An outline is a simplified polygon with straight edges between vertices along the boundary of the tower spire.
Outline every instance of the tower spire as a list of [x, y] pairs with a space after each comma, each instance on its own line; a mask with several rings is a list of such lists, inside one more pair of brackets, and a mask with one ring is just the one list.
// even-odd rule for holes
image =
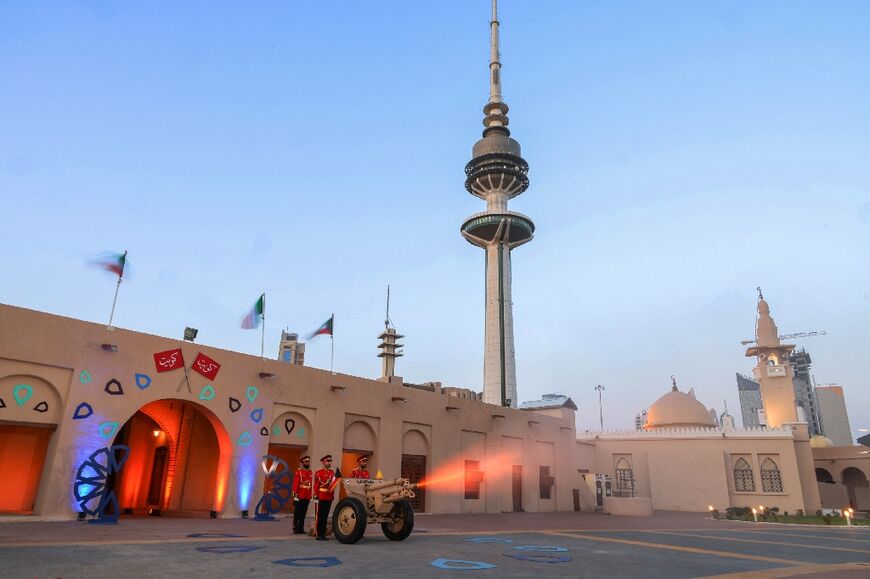
[[486, 202], [486, 211], [472, 215], [461, 225], [461, 234], [472, 244], [486, 250], [486, 296], [483, 400], [487, 403], [517, 407], [517, 393], [511, 289], [511, 251], [532, 239], [535, 229], [533, 222], [527, 216], [508, 210], [508, 201], [524, 192], [529, 187], [528, 164], [522, 157], [520, 144], [510, 136], [508, 125], [508, 106], [502, 99], [500, 74], [501, 66], [499, 50], [499, 24], [497, 12], [497, 0], [493, 0], [490, 26], [489, 101], [484, 105], [483, 136], [472, 147], [472, 159], [465, 167], [465, 186], [468, 192]]
[[502, 101], [500, 73], [501, 69], [499, 42], [499, 22], [497, 16], [497, 0], [492, 0], [492, 16], [490, 26], [490, 95], [489, 100], [484, 109], [485, 117], [483, 123], [485, 127], [483, 133], [484, 137], [493, 132], [503, 133], [507, 137], [510, 133], [507, 127], [509, 121], [507, 114], [509, 109], [506, 103]]
[[501, 68], [499, 48], [499, 22], [497, 16], [497, 0], [492, 0], [491, 41], [490, 68], [490, 97], [489, 102], [494, 103], [501, 103], [501, 98], [500, 69]]

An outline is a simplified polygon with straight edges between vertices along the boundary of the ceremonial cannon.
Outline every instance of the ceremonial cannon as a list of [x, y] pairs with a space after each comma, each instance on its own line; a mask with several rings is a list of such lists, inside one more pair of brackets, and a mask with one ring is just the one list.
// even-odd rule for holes
[[399, 478], [383, 481], [351, 478], [342, 480], [348, 496], [337, 503], [332, 516], [332, 530], [337, 540], [346, 544], [357, 543], [363, 536], [368, 524], [380, 523], [384, 534], [389, 540], [402, 541], [412, 533], [414, 522], [414, 513], [408, 499], [414, 498], [417, 485], [404, 478]]

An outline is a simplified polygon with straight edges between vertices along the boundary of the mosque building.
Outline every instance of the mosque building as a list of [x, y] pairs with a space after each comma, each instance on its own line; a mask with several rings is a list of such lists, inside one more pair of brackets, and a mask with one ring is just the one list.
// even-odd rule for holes
[[735, 428], [733, 417], [726, 415], [718, 427], [704, 405], [691, 393], [681, 392], [674, 381], [671, 389], [648, 408], [644, 428], [618, 432], [580, 432], [577, 441], [577, 465], [583, 481], [579, 486], [586, 500], [612, 514], [651, 515], [654, 509], [703, 511], [712, 506], [719, 509], [729, 506], [778, 506], [781, 511], [814, 513], [821, 508], [840, 509], [847, 507], [870, 511], [870, 456], [859, 446], [836, 447], [822, 437], [811, 437], [806, 422], [799, 420], [793, 385], [794, 371], [787, 358], [795, 346], [781, 343], [767, 301], [759, 295], [755, 346], [746, 350], [746, 356], [757, 359], [753, 374], [759, 384], [766, 415], [766, 427]]
[[[870, 457], [855, 446], [837, 447], [811, 436], [795, 410], [793, 373], [787, 358], [794, 347], [780, 342], [767, 302], [759, 297], [756, 342], [745, 354], [756, 360], [755, 374], [767, 416], [766, 427], [737, 429], [728, 415], [719, 426], [695, 395], [679, 391], [677, 383], [648, 408], [642, 430], [576, 433], [574, 401], [557, 393], [518, 405], [513, 336], [510, 259], [512, 249], [530, 240], [535, 230], [530, 218], [507, 210], [507, 201], [528, 188], [527, 165], [507, 128], [507, 105], [502, 102], [497, 19], [494, 2], [491, 29], [490, 98], [484, 109], [484, 131], [466, 168], [466, 189], [487, 202], [487, 210], [466, 220], [460, 231], [470, 242], [485, 249], [487, 258], [483, 395], [434, 382], [411, 386], [395, 374], [401, 336], [388, 320], [379, 336], [383, 374], [376, 380], [304, 366], [298, 337], [285, 332], [282, 360], [271, 360], [212, 347], [0, 304], [0, 477], [4, 482], [0, 513], [62, 518], [79, 516], [112, 492], [121, 514], [206, 513], [216, 517], [239, 517], [255, 513], [274, 484], [268, 462], [284, 461], [291, 472], [302, 455], [336, 455], [341, 471], [349, 474], [360, 455], [371, 455], [369, 468], [387, 478], [403, 476], [420, 483], [414, 510], [432, 513], [482, 513], [576, 511], [600, 508], [611, 514], [648, 515], [658, 509], [693, 511], [758, 504], [808, 512], [851, 504], [870, 511]], [[292, 500], [279, 507], [291, 511]]]

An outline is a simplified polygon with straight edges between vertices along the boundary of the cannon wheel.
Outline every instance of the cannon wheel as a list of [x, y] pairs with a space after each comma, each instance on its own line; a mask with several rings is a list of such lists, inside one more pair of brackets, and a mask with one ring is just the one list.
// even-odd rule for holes
[[333, 532], [337, 540], [344, 544], [353, 544], [359, 541], [363, 537], [367, 524], [367, 514], [366, 509], [360, 500], [352, 497], [348, 497], [339, 501], [333, 512], [332, 521], [332, 526]]
[[390, 515], [394, 517], [396, 522], [392, 523], [382, 523], [382, 529], [385, 536], [389, 539], [395, 541], [401, 541], [407, 538], [411, 534], [414, 524], [414, 512], [409, 502], [405, 500], [395, 502]]

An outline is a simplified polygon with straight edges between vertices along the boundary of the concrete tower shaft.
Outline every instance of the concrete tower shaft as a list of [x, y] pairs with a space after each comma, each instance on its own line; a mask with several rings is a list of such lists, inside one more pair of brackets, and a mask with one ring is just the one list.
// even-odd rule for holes
[[484, 107], [484, 128], [482, 138], [473, 146], [472, 159], [465, 167], [466, 178], [465, 186], [469, 193], [487, 202], [486, 211], [472, 215], [461, 225], [461, 233], [471, 244], [486, 249], [486, 303], [483, 401], [491, 404], [517, 406], [517, 394], [511, 287], [511, 250], [531, 240], [535, 231], [534, 223], [524, 215], [508, 210], [508, 201], [525, 191], [529, 185], [527, 162], [522, 158], [520, 144], [510, 136], [507, 104], [502, 101], [499, 44], [499, 27], [496, 0], [492, 0], [490, 56], [490, 99]]

